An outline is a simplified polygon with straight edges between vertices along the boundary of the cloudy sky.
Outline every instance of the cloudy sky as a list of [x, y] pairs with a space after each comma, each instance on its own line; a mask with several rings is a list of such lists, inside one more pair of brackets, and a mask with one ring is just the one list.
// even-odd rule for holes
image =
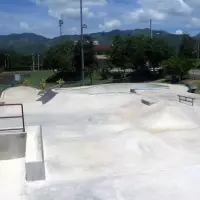
[[[83, 0], [83, 7], [84, 23], [87, 24], [87, 28], [83, 31], [88, 32], [109, 31], [113, 29], [127, 29], [144, 28], [149, 27], [149, 20], [152, 19], [153, 25], [153, 29], [166, 30], [172, 33], [181, 34], [183, 31], [194, 35], [200, 32], [200, 0]], [[31, 32], [49, 37], [54, 37], [59, 35], [58, 20], [62, 17], [64, 21], [63, 30], [64, 34], [80, 34], [80, 8], [79, 10], [80, 0], [0, 0], [0, 34]]]

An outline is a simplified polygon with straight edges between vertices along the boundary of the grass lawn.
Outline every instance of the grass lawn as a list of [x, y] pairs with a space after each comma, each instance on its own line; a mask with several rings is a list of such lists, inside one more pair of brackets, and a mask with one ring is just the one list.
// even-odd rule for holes
[[[95, 72], [93, 76], [93, 78], [92, 85], [105, 84], [112, 81], [112, 79], [104, 80], [103, 81], [99, 73], [97, 72]], [[74, 82], [69, 82], [63, 85], [65, 86], [62, 87], [77, 87], [82, 85], [82, 82], [80, 81], [76, 81]], [[84, 81], [84, 85], [91, 85], [91, 81], [89, 77], [85, 77]]]
[[[28, 85], [36, 88], [41, 89], [41, 82], [43, 78], [46, 79], [54, 74], [53, 73], [52, 71], [23, 71], [19, 72], [19, 71], [17, 72], [4, 72], [0, 74], [0, 76], [7, 75], [21, 74], [22, 75], [28, 75]], [[102, 80], [100, 75], [96, 71], [93, 76], [93, 82], [92, 84], [94, 85], [107, 83], [112, 81], [112, 79], [104, 80]], [[75, 81], [73, 82], [68, 82], [63, 85], [63, 87], [72, 87], [81, 86], [81, 81]], [[90, 85], [90, 78], [85, 76], [84, 85]], [[57, 83], [51, 83], [53, 84], [47, 83], [47, 88], [52, 86], [56, 84]]]
[[184, 83], [188, 83], [193, 84], [197, 86], [197, 90], [196, 93], [200, 94], [200, 80], [191, 79], [188, 79], [183, 81]]
[[54, 72], [45, 70], [43, 71], [23, 71], [19, 72], [21, 71], [15, 72], [4, 72], [0, 75], [12, 74], [15, 75], [13, 74], [29, 75], [28, 80], [28, 85], [39, 89], [41, 88], [41, 84], [40, 84], [43, 78], [45, 79], [53, 75], [53, 73]]

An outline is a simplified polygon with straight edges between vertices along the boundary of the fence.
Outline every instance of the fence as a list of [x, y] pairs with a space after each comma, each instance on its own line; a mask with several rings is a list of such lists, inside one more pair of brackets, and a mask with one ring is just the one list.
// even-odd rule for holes
[[11, 116], [4, 116], [0, 117], [0, 119], [12, 119], [21, 118], [22, 120], [22, 127], [20, 128], [6, 128], [0, 129], [0, 131], [8, 131], [19, 130], [23, 130], [21, 131], [25, 132], [25, 127], [24, 116], [24, 112], [23, 105], [21, 104], [8, 104], [0, 103], [0, 107], [4, 107], [15, 106], [20, 106], [21, 108], [21, 115]]

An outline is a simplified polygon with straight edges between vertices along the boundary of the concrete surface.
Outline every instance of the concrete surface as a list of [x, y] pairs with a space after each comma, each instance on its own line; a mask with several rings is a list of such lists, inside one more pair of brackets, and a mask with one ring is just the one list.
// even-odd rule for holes
[[[43, 199], [74, 200], [131, 200], [135, 199], [140, 200], [199, 200], [200, 196], [199, 184], [200, 180], [200, 105], [199, 96], [194, 94], [187, 94], [187, 87], [169, 85], [170, 89], [153, 90], [149, 91], [145, 90], [137, 94], [130, 93], [130, 89], [153, 86], [148, 84], [108, 84], [110, 85], [90, 86], [81, 88], [55, 89], [56, 95], [44, 104], [34, 99], [24, 102], [26, 127], [42, 125], [43, 129], [44, 159], [45, 163], [46, 177], [45, 181], [26, 182], [24, 177], [25, 171], [25, 159], [19, 158], [8, 160], [0, 160], [0, 199], [39, 200]], [[196, 98], [194, 107], [178, 103], [177, 94], [190, 95]], [[7, 115], [19, 113], [18, 108], [0, 108], [0, 114]], [[155, 98], [159, 102], [149, 107], [141, 103], [141, 98]], [[20, 121], [0, 120], [0, 126], [20, 126]]]

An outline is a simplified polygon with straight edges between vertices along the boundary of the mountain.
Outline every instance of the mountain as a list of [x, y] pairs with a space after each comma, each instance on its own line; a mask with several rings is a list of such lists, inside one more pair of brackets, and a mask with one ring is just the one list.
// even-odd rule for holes
[[[18, 34], [0, 35], [0, 49], [9, 50], [13, 50], [20, 53], [27, 55], [34, 53], [35, 54], [43, 54], [48, 47], [58, 44], [64, 41], [65, 40], [72, 40], [74, 41], [79, 40], [80, 36], [78, 35], [65, 35], [51, 39], [47, 38], [43, 36], [31, 33], [24, 33], [22, 34]], [[119, 35], [123, 37], [130, 35], [132, 36], [137, 35], [142, 35], [149, 36], [150, 34], [150, 30], [148, 29], [136, 29], [134, 30], [113, 30], [109, 32], [103, 32], [93, 33], [89, 34], [93, 39], [99, 41], [100, 46], [101, 45], [106, 45], [111, 44], [111, 41], [114, 36]], [[175, 47], [176, 49], [179, 45], [182, 37], [181, 35], [171, 34], [165, 31], [159, 30], [153, 30], [153, 37], [161, 38], [167, 41], [170, 45]], [[199, 34], [195, 36], [195, 38], [200, 40], [200, 34]]]

